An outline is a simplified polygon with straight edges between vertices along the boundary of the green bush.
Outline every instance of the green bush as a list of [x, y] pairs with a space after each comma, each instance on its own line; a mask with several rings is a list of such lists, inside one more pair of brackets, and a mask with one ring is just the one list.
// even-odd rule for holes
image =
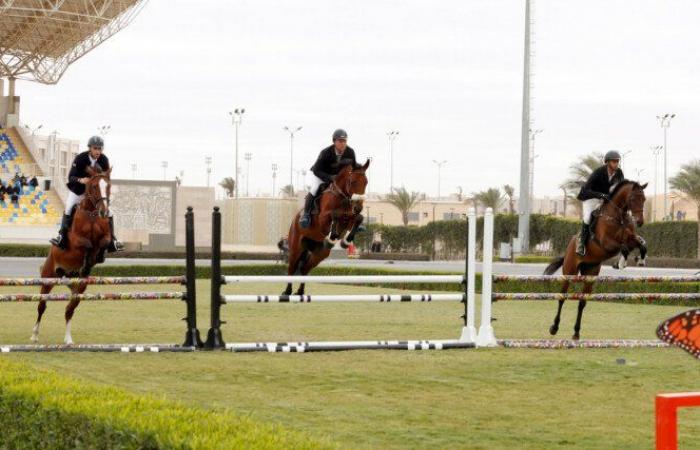
[[61, 377], [53, 372], [2, 359], [0, 363], [0, 422], [3, 426], [0, 435], [0, 447], [16, 449], [47, 449], [70, 448], [99, 449], [212, 449], [247, 448], [263, 449], [292, 448], [324, 448], [332, 446], [314, 441], [300, 433], [288, 431], [280, 427], [257, 423], [247, 417], [240, 417], [228, 412], [200, 409], [149, 396], [140, 396], [117, 389]]
[[649, 251], [649, 256], [660, 257], [665, 257], [697, 259], [698, 241], [697, 231], [699, 224], [695, 221], [670, 221], [668, 222], [656, 222], [647, 224], [639, 230], [639, 234], [645, 238]]

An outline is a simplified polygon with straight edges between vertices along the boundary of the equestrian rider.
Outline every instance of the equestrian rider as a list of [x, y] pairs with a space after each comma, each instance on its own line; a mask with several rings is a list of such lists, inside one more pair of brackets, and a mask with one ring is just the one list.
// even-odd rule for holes
[[604, 158], [605, 164], [593, 171], [586, 182], [582, 187], [577, 197], [578, 200], [582, 201], [583, 221], [576, 252], [579, 256], [585, 256], [586, 247], [586, 243], [590, 235], [590, 225], [592, 213], [605, 201], [610, 201], [610, 193], [612, 187], [624, 179], [623, 173], [619, 166], [621, 157], [619, 151], [611, 150], [606, 153]]
[[336, 129], [332, 137], [333, 145], [329, 146], [321, 151], [315, 163], [310, 169], [313, 175], [311, 182], [310, 190], [306, 197], [303, 213], [300, 217], [299, 222], [301, 228], [308, 228], [311, 223], [311, 212], [316, 198], [321, 192], [321, 187], [329, 185], [342, 168], [340, 163], [341, 159], [346, 162], [356, 165], [356, 159], [354, 150], [347, 145], [347, 134], [345, 130], [341, 129]]
[[[94, 168], [97, 164], [104, 171], [109, 170], [110, 166], [107, 156], [103, 154], [104, 140], [99, 136], [92, 136], [88, 142], [88, 150], [77, 155], [74, 160], [68, 177], [69, 179], [67, 186], [69, 190], [61, 225], [58, 236], [50, 241], [53, 245], [55, 245], [62, 249], [66, 248], [68, 240], [68, 232], [71, 226], [75, 207], [83, 200], [85, 191], [85, 185], [89, 180], [88, 167]], [[123, 250], [123, 244], [116, 239], [114, 232], [114, 224], [111, 209], [108, 215], [111, 239], [111, 241], [107, 248], [109, 253]]]

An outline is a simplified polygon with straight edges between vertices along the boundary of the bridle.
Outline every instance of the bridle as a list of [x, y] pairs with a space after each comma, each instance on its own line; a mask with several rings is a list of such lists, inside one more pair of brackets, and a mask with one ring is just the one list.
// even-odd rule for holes
[[345, 186], [344, 190], [335, 180], [331, 183], [331, 185], [328, 189], [328, 191], [342, 198], [345, 202], [359, 201], [363, 200], [365, 196], [358, 194], [350, 194], [350, 188], [352, 180], [352, 169], [345, 180]]
[[[95, 198], [89, 195], [89, 191], [86, 190], [85, 200], [89, 201], [93, 209], [94, 210], [88, 211], [84, 211], [89, 217], [93, 218], [97, 218], [100, 213], [98, 207], [100, 203], [104, 202], [108, 210], [110, 204], [110, 200], [108, 196], [103, 198], [102, 196]], [[95, 177], [100, 178], [105, 178], [104, 175], [95, 175]]]
[[634, 186], [632, 186], [630, 194], [628, 196], [624, 206], [622, 207], [618, 206], [614, 201], [614, 199], [612, 199], [607, 203], [612, 205], [616, 210], [619, 216], [612, 216], [601, 211], [600, 217], [605, 219], [619, 224], [624, 227], [629, 223], [629, 216], [628, 212], [630, 212], [634, 215], [639, 214], [643, 214], [643, 208], [640, 210], [632, 210], [629, 206], [634, 195], [636, 196]]

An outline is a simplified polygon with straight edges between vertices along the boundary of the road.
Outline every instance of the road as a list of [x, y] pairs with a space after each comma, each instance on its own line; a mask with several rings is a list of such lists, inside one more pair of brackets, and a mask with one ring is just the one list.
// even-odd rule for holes
[[[400, 270], [425, 271], [445, 271], [456, 272], [464, 270], [464, 261], [437, 261], [433, 262], [419, 261], [386, 261], [364, 260], [326, 260], [323, 265], [358, 267], [376, 267]], [[38, 276], [40, 266], [43, 262], [43, 258], [4, 257], [0, 259], [0, 276], [7, 277], [31, 277]], [[629, 267], [621, 271], [604, 266], [601, 275], [618, 275], [622, 274], [634, 276], [671, 275], [691, 275], [697, 273], [699, 269], [646, 268], [648, 267]], [[501, 263], [494, 263], [493, 270], [495, 274], [526, 275], [541, 275], [547, 264], [523, 264]], [[127, 258], [116, 258], [106, 260], [106, 265], [184, 265], [183, 259], [149, 259]], [[270, 264], [272, 261], [248, 260], [226, 260], [221, 263], [225, 266], [259, 264]], [[210, 265], [210, 260], [204, 259], [197, 259], [196, 265], [206, 266]], [[481, 271], [481, 264], [477, 264], [477, 271]]]

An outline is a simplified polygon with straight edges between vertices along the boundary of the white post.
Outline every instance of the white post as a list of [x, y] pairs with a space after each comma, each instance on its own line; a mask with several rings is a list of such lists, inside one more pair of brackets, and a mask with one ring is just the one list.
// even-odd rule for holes
[[492, 271], [493, 249], [494, 218], [492, 208], [487, 208], [485, 213], [484, 220], [483, 252], [482, 273], [482, 298], [481, 321], [477, 339], [477, 346], [482, 347], [491, 347], [497, 345], [491, 321], [492, 293]]
[[467, 212], [468, 223], [467, 264], [467, 312], [467, 325], [463, 327], [460, 340], [466, 342], [476, 342], [477, 334], [475, 324], [475, 282], [476, 260], [476, 213], [475, 208], [470, 207]]

